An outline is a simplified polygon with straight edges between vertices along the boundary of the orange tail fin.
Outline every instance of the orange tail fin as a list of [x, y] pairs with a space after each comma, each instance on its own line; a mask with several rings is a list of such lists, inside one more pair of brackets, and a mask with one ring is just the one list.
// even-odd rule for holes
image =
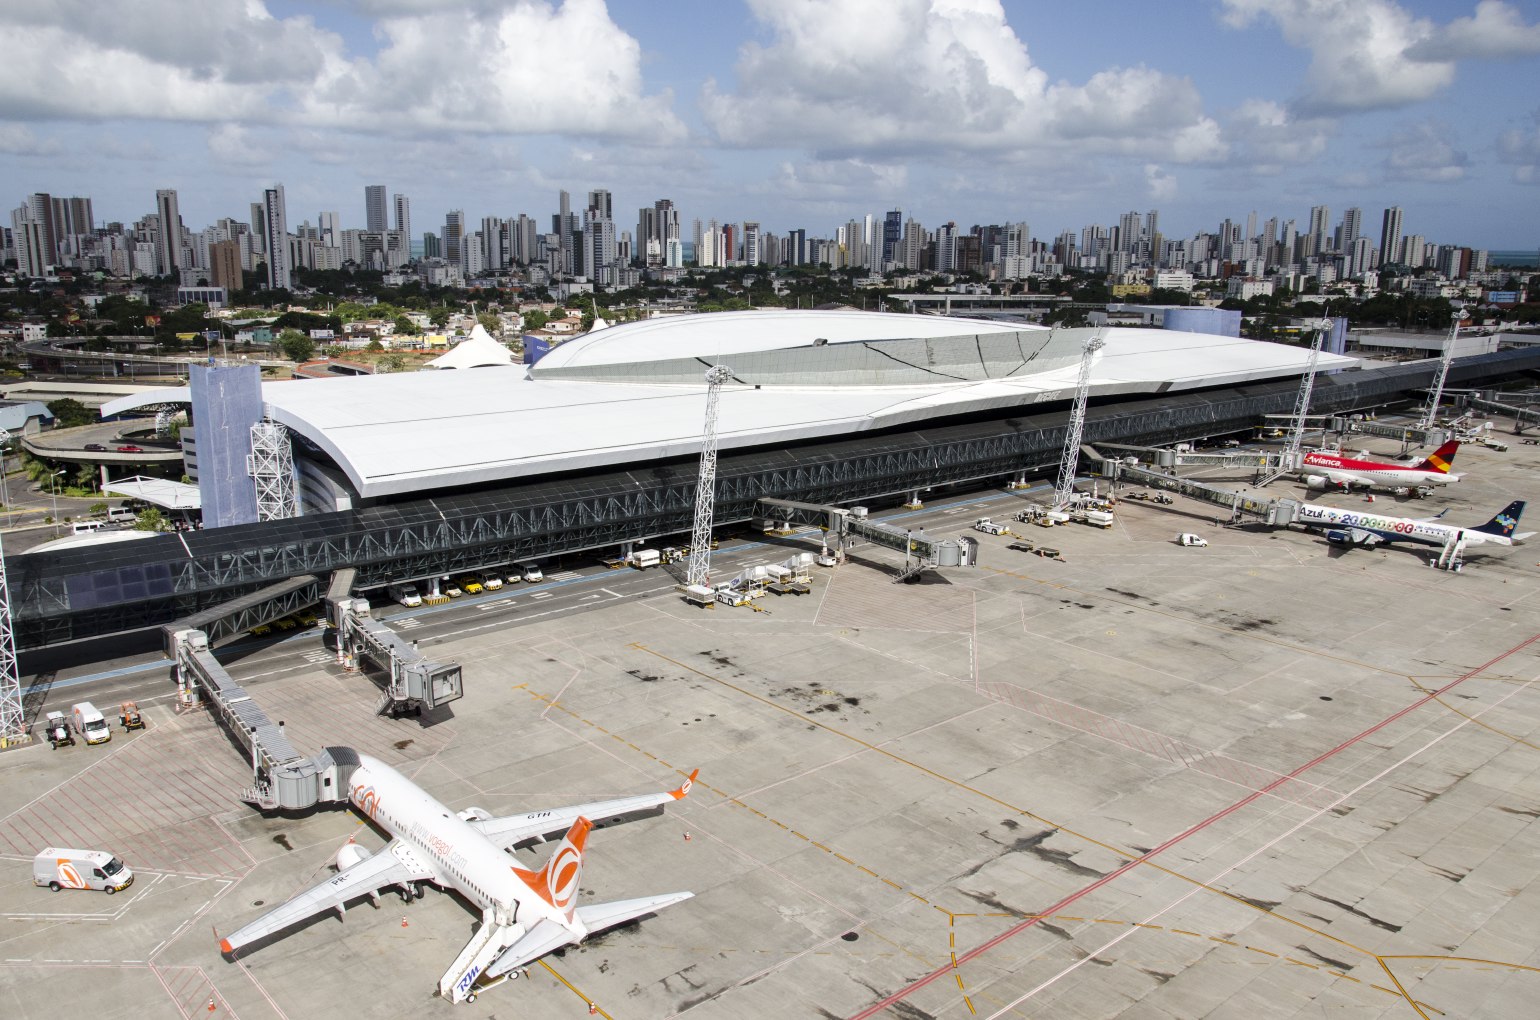
[[514, 867], [513, 872], [540, 898], [565, 915], [568, 922], [572, 922], [575, 912], [586, 839], [594, 825], [587, 818], [579, 817], [568, 831], [553, 855], [538, 873]]
[[1455, 440], [1450, 440], [1442, 445], [1419, 464], [1417, 468], [1446, 474], [1450, 472], [1455, 456], [1460, 444]]

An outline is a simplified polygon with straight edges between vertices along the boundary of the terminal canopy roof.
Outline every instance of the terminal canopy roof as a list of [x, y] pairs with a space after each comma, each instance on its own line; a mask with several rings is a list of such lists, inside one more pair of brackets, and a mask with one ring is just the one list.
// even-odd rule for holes
[[154, 506], [177, 511], [201, 510], [201, 493], [197, 486], [174, 481], [146, 476], [135, 476], [106, 483], [102, 488], [104, 493], [112, 493], [139, 499]]

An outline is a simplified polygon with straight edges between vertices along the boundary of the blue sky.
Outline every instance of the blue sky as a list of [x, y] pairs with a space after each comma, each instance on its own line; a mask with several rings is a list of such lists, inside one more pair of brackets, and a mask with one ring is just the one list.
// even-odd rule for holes
[[222, 216], [249, 219], [249, 203], [274, 179], [286, 185], [291, 225], [335, 209], [346, 226], [363, 226], [363, 185], [378, 182], [412, 197], [413, 233], [437, 229], [447, 209], [462, 208], [469, 220], [527, 212], [547, 225], [559, 190], [610, 189], [621, 229], [634, 229], [635, 208], [669, 196], [690, 219], [758, 220], [776, 232], [799, 226], [824, 236], [849, 219], [898, 207], [927, 225], [1027, 220], [1037, 238], [1157, 207], [1167, 236], [1185, 236], [1249, 214], [1306, 220], [1311, 205], [1361, 206], [1372, 233], [1386, 204], [1404, 207], [1406, 233], [1497, 250], [1540, 245], [1540, 0], [1190, 0], [1164, 5], [1128, 0], [713, 0], [136, 0], [0, 0], [0, 24], [13, 65], [0, 79], [0, 173], [12, 207], [33, 190], [92, 196], [97, 219], [131, 220], [152, 210], [155, 188], [177, 187], [185, 223], [196, 228]]

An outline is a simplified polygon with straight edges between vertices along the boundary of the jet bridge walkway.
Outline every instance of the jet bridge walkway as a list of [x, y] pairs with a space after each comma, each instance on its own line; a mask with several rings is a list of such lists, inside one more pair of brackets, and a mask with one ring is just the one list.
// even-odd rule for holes
[[354, 570], [344, 569], [334, 573], [327, 595], [328, 612], [337, 634], [339, 654], [345, 663], [367, 658], [386, 674], [386, 684], [376, 708], [377, 714], [387, 714], [394, 718], [404, 715], [420, 715], [424, 708], [431, 709], [463, 697], [463, 678], [459, 664], [434, 662], [421, 653], [415, 643], [402, 638], [382, 622], [372, 618], [368, 600], [350, 598]]
[[1471, 397], [1466, 402], [1469, 407], [1511, 417], [1514, 423], [1513, 430], [1515, 435], [1522, 435], [1526, 429], [1540, 427], [1540, 411], [1533, 407], [1522, 407], [1493, 400]]
[[275, 724], [249, 693], [230, 676], [211, 651], [207, 635], [193, 628], [168, 633], [168, 652], [173, 659], [180, 704], [207, 703], [235, 741], [247, 752], [253, 772], [253, 785], [239, 793], [239, 798], [263, 810], [302, 811], [323, 803], [341, 802], [347, 799], [347, 780], [359, 763], [356, 754], [347, 748], [327, 748], [314, 758], [301, 755], [288, 740], [281, 721]]
[[776, 499], [761, 499], [754, 504], [754, 516], [797, 524], [819, 526], [830, 536], [830, 543], [842, 553], [852, 537], [858, 537], [880, 546], [901, 552], [906, 556], [904, 566], [894, 578], [895, 583], [902, 583], [933, 567], [976, 566], [978, 543], [970, 538], [934, 540], [927, 537], [923, 530], [916, 532], [867, 518], [863, 508], [846, 508]]
[[1157, 469], [1128, 463], [1123, 459], [1103, 457], [1096, 449], [1087, 447], [1084, 452], [1095, 466], [1096, 473], [1114, 482], [1129, 481], [1201, 501], [1229, 510], [1231, 523], [1250, 516], [1270, 525], [1285, 525], [1295, 520], [1297, 501], [1286, 499], [1261, 499], [1173, 475]]

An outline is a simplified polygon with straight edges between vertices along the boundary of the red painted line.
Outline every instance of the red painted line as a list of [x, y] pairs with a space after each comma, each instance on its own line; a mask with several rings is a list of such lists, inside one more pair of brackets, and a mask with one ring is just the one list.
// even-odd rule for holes
[[982, 954], [1039, 923], [1044, 916], [1057, 914], [1070, 905], [1115, 880], [1134, 868], [1250, 804], [1285, 782], [1295, 778], [1427, 704], [1469, 679], [1540, 640], [1540, 634], [1536, 634], [1454, 680], [1445, 686], [1408, 705], [1365, 730], [1300, 766], [1285, 776], [1280, 776], [1267, 786], [1248, 795], [1167, 840], [1140, 857], [1132, 859], [1112, 872], [974, 948], [957, 957], [956, 963], [943, 966], [852, 1016], [849, 1020], [864, 1020], [888, 1008]]

